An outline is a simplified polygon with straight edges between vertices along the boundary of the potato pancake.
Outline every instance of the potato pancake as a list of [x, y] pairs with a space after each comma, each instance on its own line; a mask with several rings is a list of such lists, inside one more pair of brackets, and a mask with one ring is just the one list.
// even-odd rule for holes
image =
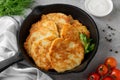
[[49, 59], [53, 68], [58, 72], [63, 72], [67, 70], [70, 70], [74, 68], [80, 64], [81, 64], [81, 63], [84, 58], [84, 49], [81, 43], [79, 42], [74, 42], [68, 39], [58, 38], [54, 40], [50, 48]]

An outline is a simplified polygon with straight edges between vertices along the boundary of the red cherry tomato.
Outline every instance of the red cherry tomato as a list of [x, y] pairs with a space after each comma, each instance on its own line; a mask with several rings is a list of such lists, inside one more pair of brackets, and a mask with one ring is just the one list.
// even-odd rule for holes
[[99, 67], [98, 65], [97, 72], [102, 76], [108, 73], [108, 67], [104, 64], [101, 64]]
[[109, 76], [106, 77], [101, 80], [113, 80], [113, 78]]
[[97, 73], [93, 73], [89, 75], [88, 80], [100, 80], [100, 75]]
[[120, 70], [116, 68], [115, 68], [113, 69], [112, 70], [112, 71], [110, 75], [115, 79], [113, 80], [120, 80]]
[[113, 68], [115, 68], [117, 66], [117, 62], [115, 58], [113, 57], [108, 57], [107, 59], [106, 57], [105, 63], [108, 67]]

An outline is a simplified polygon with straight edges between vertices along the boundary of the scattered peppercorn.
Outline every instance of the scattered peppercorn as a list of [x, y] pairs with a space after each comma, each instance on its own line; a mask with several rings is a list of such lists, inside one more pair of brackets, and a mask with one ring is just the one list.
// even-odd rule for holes
[[115, 51], [115, 53], [118, 53], [118, 51]]
[[106, 41], [111, 42], [113, 40], [111, 39], [107, 39], [109, 38], [105, 37]]
[[104, 28], [102, 31], [105, 32]]
[[110, 53], [111, 52], [114, 50], [110, 49]]
[[115, 33], [112, 33], [112, 35], [115, 35]]
[[111, 37], [110, 33], [109, 36], [110, 37]]
[[108, 25], [108, 29], [116, 31], [116, 30], [112, 28], [112, 27]]

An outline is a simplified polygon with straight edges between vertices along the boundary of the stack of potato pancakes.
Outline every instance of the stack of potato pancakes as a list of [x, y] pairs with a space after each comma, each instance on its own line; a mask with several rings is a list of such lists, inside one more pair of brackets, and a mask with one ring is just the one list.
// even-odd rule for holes
[[41, 19], [37, 22], [33, 24], [30, 30], [30, 33], [27, 38], [25, 44], [24, 42], [24, 46], [26, 50], [29, 55], [33, 59], [35, 63], [40, 69], [49, 70], [53, 69], [58, 72], [63, 72], [67, 70], [70, 70], [76, 67], [81, 64], [81, 63], [84, 58], [84, 47], [81, 42], [79, 36], [80, 33], [82, 33], [86, 34], [88, 38], [90, 37], [90, 33], [86, 27], [87, 26], [83, 26], [78, 20], [75, 20], [71, 17], [73, 16], [62, 14], [64, 13], [48, 13], [50, 14], [42, 15]]

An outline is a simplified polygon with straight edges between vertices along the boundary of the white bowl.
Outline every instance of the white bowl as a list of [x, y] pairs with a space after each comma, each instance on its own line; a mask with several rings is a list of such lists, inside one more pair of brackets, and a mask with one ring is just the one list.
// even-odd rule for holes
[[111, 12], [113, 9], [113, 4], [112, 0], [85, 0], [85, 9], [91, 14], [98, 17], [102, 17], [108, 15], [110, 12], [111, 14]]

